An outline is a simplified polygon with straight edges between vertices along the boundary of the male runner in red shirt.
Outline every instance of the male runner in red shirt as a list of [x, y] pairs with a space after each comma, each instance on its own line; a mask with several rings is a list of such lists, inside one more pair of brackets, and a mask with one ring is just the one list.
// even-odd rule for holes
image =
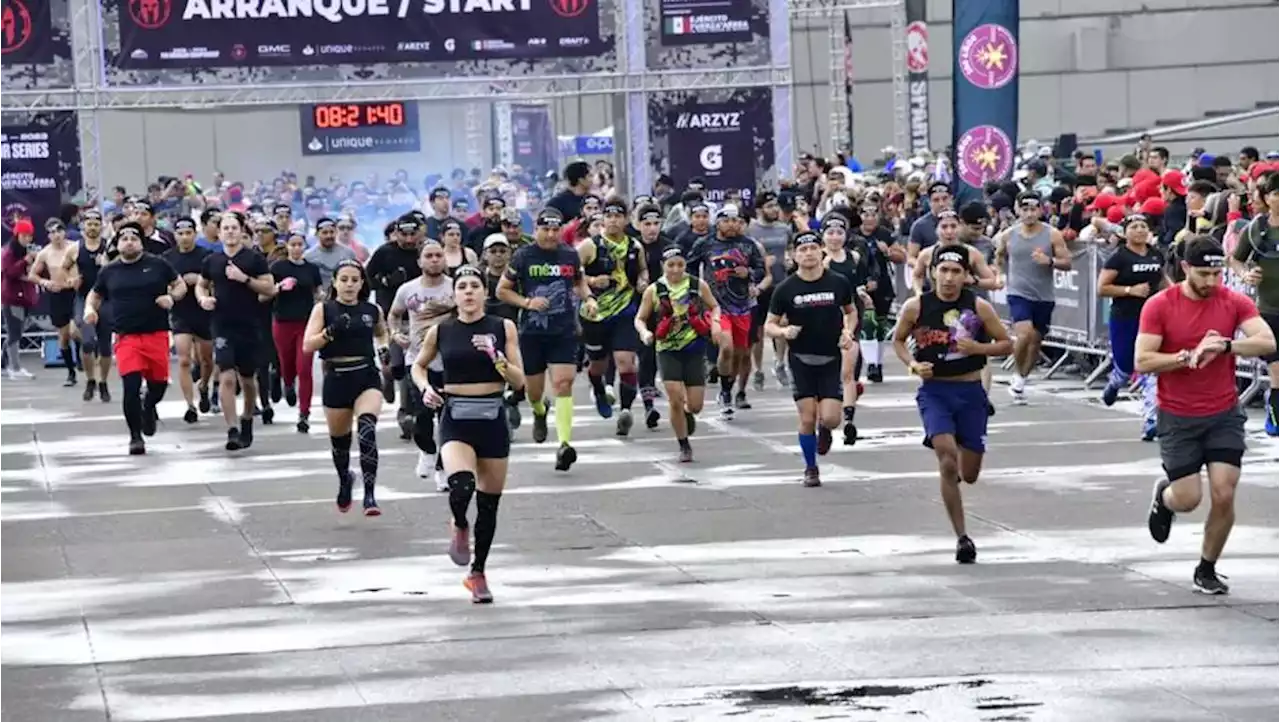
[[[1193, 511], [1202, 500], [1201, 468], [1207, 465], [1212, 505], [1205, 523], [1202, 558], [1192, 577], [1196, 590], [1206, 594], [1225, 594], [1229, 591], [1214, 570], [1234, 522], [1234, 497], [1245, 447], [1245, 417], [1238, 401], [1235, 380], [1235, 356], [1260, 357], [1276, 351], [1276, 339], [1250, 298], [1222, 286], [1225, 252], [1212, 238], [1201, 236], [1187, 240], [1181, 266], [1186, 279], [1154, 295], [1142, 308], [1134, 362], [1139, 373], [1158, 374], [1157, 430], [1166, 477], [1157, 481], [1148, 521], [1149, 533], [1158, 544], [1167, 541], [1175, 514]], [[1245, 335], [1233, 339], [1239, 329]]]

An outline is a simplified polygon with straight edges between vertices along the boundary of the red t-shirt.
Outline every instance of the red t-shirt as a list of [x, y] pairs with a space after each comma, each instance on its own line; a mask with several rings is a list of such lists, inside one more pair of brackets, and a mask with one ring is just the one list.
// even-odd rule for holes
[[[1195, 349], [1208, 331], [1213, 330], [1227, 338], [1233, 338], [1242, 323], [1259, 315], [1254, 302], [1239, 292], [1220, 287], [1209, 299], [1193, 300], [1185, 295], [1180, 284], [1176, 284], [1152, 296], [1144, 305], [1141, 314], [1139, 332], [1163, 337], [1159, 352], [1172, 353]], [[1183, 368], [1158, 374], [1157, 405], [1163, 410], [1180, 416], [1204, 417], [1226, 412], [1238, 403], [1235, 376], [1235, 354], [1222, 354], [1206, 366], [1196, 369]]]

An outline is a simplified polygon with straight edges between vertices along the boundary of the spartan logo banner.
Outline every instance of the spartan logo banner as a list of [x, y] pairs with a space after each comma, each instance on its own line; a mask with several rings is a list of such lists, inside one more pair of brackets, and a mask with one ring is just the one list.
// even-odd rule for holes
[[53, 35], [52, 18], [49, 0], [4, 0], [0, 12], [0, 55], [4, 64], [51, 64], [57, 54], [65, 55], [66, 51], [57, 53]]
[[750, 23], [752, 15], [752, 0], [660, 0], [661, 24], [661, 45], [672, 46], [740, 42], [749, 42], [754, 38]]
[[601, 38], [598, 0], [233, 0], [128, 0], [120, 5], [120, 51], [112, 62], [121, 69], [161, 69], [181, 67], [313, 66], [407, 62], [446, 62], [478, 59], [584, 57], [602, 54], [610, 44]]
[[727, 191], [740, 190], [744, 201], [750, 203], [757, 185], [756, 168], [757, 137], [771, 139], [773, 132], [770, 93], [756, 93], [745, 102], [717, 103], [702, 103], [690, 102], [668, 110], [668, 138], [670, 158], [670, 172], [677, 188], [684, 188], [691, 179], [700, 178], [705, 181], [707, 199], [714, 202], [723, 201]]
[[911, 153], [921, 153], [930, 150], [929, 85], [929, 31], [926, 18], [927, 0], [906, 0], [906, 61], [908, 81], [909, 118]]
[[3, 241], [8, 243], [14, 222], [21, 218], [30, 219], [36, 227], [37, 241], [44, 242], [44, 221], [58, 216], [62, 203], [81, 189], [81, 174], [77, 118], [74, 112], [56, 112], [38, 116], [26, 124], [4, 125], [0, 132], [0, 166], [4, 167], [1, 179], [3, 202]]
[[1010, 177], [1018, 135], [1019, 15], [1019, 0], [953, 0], [953, 47], [955, 51], [953, 81], [953, 127], [952, 132], [957, 204], [982, 199], [982, 186], [987, 182], [1004, 180]]

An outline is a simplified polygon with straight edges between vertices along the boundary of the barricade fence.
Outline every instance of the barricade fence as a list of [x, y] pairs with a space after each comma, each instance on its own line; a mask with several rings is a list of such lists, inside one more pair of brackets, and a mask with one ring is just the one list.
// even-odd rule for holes
[[[1098, 365], [1083, 379], [1086, 389], [1110, 371], [1111, 361], [1109, 329], [1110, 298], [1099, 295], [1097, 284], [1099, 273], [1114, 252], [1113, 248], [1085, 243], [1073, 243], [1069, 245], [1072, 255], [1072, 268], [1066, 271], [1054, 270], [1055, 306], [1050, 325], [1050, 332], [1043, 342], [1044, 347], [1064, 351], [1045, 376], [1053, 376], [1074, 355], [1099, 357]], [[1248, 384], [1241, 393], [1241, 400], [1246, 403], [1269, 387], [1269, 376], [1261, 359], [1237, 357], [1237, 376]], [[894, 264], [895, 300], [892, 310], [895, 315], [901, 304], [913, 294], [906, 264]], [[1013, 326], [1004, 290], [990, 292], [990, 301], [1007, 328]], [[1256, 299], [1256, 289], [1243, 283], [1232, 271], [1227, 270], [1223, 285]]]

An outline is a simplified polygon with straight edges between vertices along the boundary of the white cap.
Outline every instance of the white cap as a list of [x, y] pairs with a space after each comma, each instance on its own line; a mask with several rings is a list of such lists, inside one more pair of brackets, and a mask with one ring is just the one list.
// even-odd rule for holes
[[487, 236], [483, 244], [483, 249], [486, 250], [495, 245], [504, 245], [510, 247], [510, 241], [503, 233], [494, 233]]

